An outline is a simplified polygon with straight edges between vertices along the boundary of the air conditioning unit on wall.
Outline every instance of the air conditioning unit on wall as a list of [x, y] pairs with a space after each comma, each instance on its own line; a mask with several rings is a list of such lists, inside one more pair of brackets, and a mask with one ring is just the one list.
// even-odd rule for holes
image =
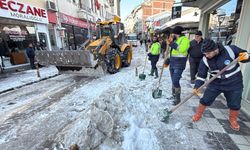
[[57, 12], [57, 8], [55, 3], [49, 0], [47, 2], [47, 10], [48, 10], [52, 11]]

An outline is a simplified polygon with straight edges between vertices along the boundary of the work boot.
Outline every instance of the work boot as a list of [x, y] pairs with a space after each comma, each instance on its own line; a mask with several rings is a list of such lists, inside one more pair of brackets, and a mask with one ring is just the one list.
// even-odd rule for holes
[[175, 96], [175, 87], [172, 86], [172, 95], [174, 99]]
[[171, 99], [171, 100], [175, 98], [175, 89], [172, 85], [172, 96], [166, 98], [169, 100]]
[[239, 111], [230, 109], [229, 116], [230, 127], [234, 130], [237, 131], [239, 131], [240, 127], [237, 121], [238, 115], [239, 115]]
[[152, 76], [153, 76], [154, 73], [154, 69], [151, 69], [151, 73], [147, 75]]
[[180, 97], [181, 95], [181, 88], [176, 88], [174, 89], [175, 91], [175, 95], [174, 100], [175, 98], [174, 103], [174, 105], [176, 105], [180, 103], [181, 101]]
[[191, 80], [191, 84], [194, 84], [195, 82], [195, 80]]
[[159, 78], [158, 77], [158, 69], [157, 68], [153, 71], [155, 71], [155, 79]]
[[203, 112], [204, 113], [206, 106], [200, 103], [197, 109], [196, 114], [192, 117], [192, 121], [195, 122], [200, 120], [202, 116]]

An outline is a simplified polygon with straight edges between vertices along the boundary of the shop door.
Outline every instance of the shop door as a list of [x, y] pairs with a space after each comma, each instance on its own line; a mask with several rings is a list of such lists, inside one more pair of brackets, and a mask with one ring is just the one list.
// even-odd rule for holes
[[40, 32], [38, 33], [39, 39], [39, 45], [38, 45], [41, 50], [48, 50], [47, 47], [48, 43], [47, 40], [46, 33], [42, 33]]

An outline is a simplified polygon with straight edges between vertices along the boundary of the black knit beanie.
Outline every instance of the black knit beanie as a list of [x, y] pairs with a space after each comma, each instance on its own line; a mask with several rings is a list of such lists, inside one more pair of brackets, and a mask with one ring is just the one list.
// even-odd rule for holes
[[175, 34], [182, 35], [180, 34], [184, 31], [183, 27], [179, 26], [177, 26], [173, 29], [173, 33]]
[[216, 50], [218, 47], [218, 45], [212, 40], [208, 38], [206, 39], [202, 42], [202, 46], [201, 49], [202, 53], [210, 52]]

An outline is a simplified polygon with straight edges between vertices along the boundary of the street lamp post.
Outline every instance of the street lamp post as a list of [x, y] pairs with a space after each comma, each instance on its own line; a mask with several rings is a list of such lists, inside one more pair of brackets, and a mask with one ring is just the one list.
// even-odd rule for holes
[[218, 23], [219, 23], [218, 29], [218, 33], [217, 42], [220, 42], [221, 36], [221, 30], [220, 30], [222, 22], [224, 21], [226, 14], [223, 10], [219, 9], [220, 10], [217, 10]]

